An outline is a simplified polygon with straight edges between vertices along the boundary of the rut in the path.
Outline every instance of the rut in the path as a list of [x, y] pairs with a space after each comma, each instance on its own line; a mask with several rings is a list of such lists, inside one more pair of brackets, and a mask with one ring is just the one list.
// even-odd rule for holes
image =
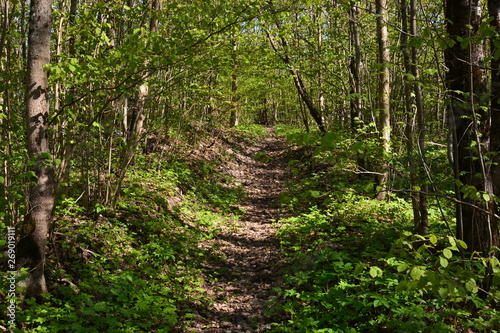
[[[246, 212], [239, 221], [235, 221], [233, 226], [227, 226], [210, 245], [214, 252], [214, 260], [205, 265], [207, 282], [204, 287], [206, 291], [215, 300], [212, 309], [199, 314], [187, 332], [264, 332], [271, 328], [271, 323], [277, 319], [266, 317], [265, 312], [266, 305], [275, 295], [272, 289], [281, 283], [283, 257], [281, 255], [279, 245], [275, 238], [275, 228], [272, 223], [281, 216], [282, 212], [279, 207], [278, 200], [287, 176], [287, 163], [283, 161], [284, 143], [270, 130], [269, 136], [261, 140], [254, 146], [246, 148], [236, 154], [235, 159], [225, 166], [227, 173], [234, 177], [236, 181], [243, 185], [247, 198], [239, 207]], [[254, 157], [259, 152], [265, 153], [270, 159], [267, 163], [256, 161]]]

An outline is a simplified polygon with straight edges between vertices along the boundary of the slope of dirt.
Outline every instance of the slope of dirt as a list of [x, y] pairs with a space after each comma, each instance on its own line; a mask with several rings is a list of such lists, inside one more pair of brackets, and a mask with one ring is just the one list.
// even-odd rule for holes
[[[209, 261], [204, 264], [205, 285], [203, 287], [214, 301], [209, 310], [200, 310], [186, 332], [264, 332], [271, 328], [271, 323], [276, 322], [277, 318], [268, 318], [265, 314], [266, 305], [275, 295], [272, 289], [280, 285], [283, 265], [283, 257], [280, 252], [279, 244], [275, 237], [275, 228], [272, 223], [285, 213], [279, 208], [279, 196], [283, 189], [288, 170], [284, 155], [285, 146], [283, 140], [275, 135], [273, 129], [268, 129], [270, 135], [259, 140], [255, 145], [234, 149], [234, 158], [222, 167], [224, 172], [234, 177], [235, 181], [242, 184], [247, 197], [238, 207], [245, 212], [239, 221], [235, 221], [231, 224], [222, 226], [221, 232], [213, 239], [204, 244], [212, 252]], [[254, 158], [260, 152], [266, 155], [259, 161]]]

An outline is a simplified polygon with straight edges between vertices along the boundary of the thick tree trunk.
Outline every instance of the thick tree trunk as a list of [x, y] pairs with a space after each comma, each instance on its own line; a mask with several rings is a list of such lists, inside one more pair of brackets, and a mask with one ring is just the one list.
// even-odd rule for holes
[[[491, 129], [500, 129], [500, 50], [495, 45], [495, 39], [491, 39], [491, 51], [493, 55], [491, 63], [491, 111]], [[500, 197], [500, 154], [497, 153], [492, 156], [493, 161], [492, 165], [493, 193], [498, 197]], [[494, 0], [488, 0], [488, 6], [489, 16], [494, 18], [492, 24], [498, 33], [500, 33], [500, 1]], [[500, 130], [495, 130], [491, 131], [490, 146], [490, 151], [495, 152], [500, 152]]]
[[[387, 23], [387, 0], [376, 0], [377, 16], [377, 33], [379, 57], [379, 63], [381, 67], [379, 76], [378, 95], [379, 128], [381, 132], [381, 144], [385, 155], [390, 152], [390, 138], [391, 132], [390, 109], [390, 73], [388, 65], [390, 61], [390, 58]], [[384, 200], [387, 192], [386, 186], [389, 178], [389, 172], [388, 157], [383, 155], [382, 162], [383, 164], [379, 172], [378, 184], [382, 189], [377, 195], [377, 200]]]
[[[500, 150], [500, 121], [500, 58], [499, 51], [495, 45], [495, 39], [491, 39], [491, 51], [493, 55], [491, 63], [491, 85], [490, 89], [491, 99], [490, 112], [491, 116], [490, 147], [490, 152], [495, 152], [492, 156], [491, 170], [491, 174], [493, 193], [496, 197], [500, 197], [500, 156], [498, 153]], [[497, 32], [500, 33], [500, 1], [496, 0], [488, 0], [488, 11], [490, 16], [494, 18], [492, 24]], [[490, 232], [491, 234], [491, 245], [500, 247], [500, 240], [498, 234], [498, 219], [492, 219]], [[492, 202], [494, 212], [498, 214], [498, 203]], [[487, 277], [486, 284], [492, 280], [491, 275]], [[498, 256], [499, 253], [494, 254]]]
[[[499, 246], [498, 227], [498, 222], [493, 214], [495, 209], [492, 197], [494, 189], [493, 180], [490, 167], [486, 162], [485, 155], [492, 151], [490, 136], [496, 129], [491, 128], [491, 116], [480, 103], [486, 93], [486, 72], [484, 68], [484, 48], [482, 43], [471, 42], [465, 48], [458, 43], [446, 50], [445, 55], [446, 66], [449, 68], [446, 79], [451, 100], [449, 123], [451, 137], [455, 139], [452, 146], [456, 173], [455, 177], [464, 185], [461, 192], [457, 191], [457, 196], [461, 200], [482, 208], [478, 209], [470, 205], [457, 205], [457, 237], [465, 241], [470, 251], [476, 251], [483, 255], [488, 257], [491, 246]], [[445, 14], [448, 21], [447, 31], [451, 38], [459, 37], [463, 39], [476, 36], [478, 28], [482, 21], [481, 5], [479, 0], [448, 1], [445, 9]], [[466, 197], [461, 193], [472, 188], [478, 191]], [[487, 278], [483, 283], [483, 288], [487, 290], [490, 283]]]
[[51, 6], [52, 0], [32, 0], [29, 25], [28, 48], [27, 84], [26, 99], [27, 125], [27, 145], [29, 157], [34, 163], [32, 169], [35, 174], [36, 178], [30, 188], [29, 197], [29, 204], [24, 236], [18, 244], [17, 261], [18, 268], [29, 267], [29, 276], [22, 284], [27, 288], [25, 293], [27, 297], [34, 296], [39, 296], [47, 290], [44, 274], [45, 250], [47, 238], [52, 219], [52, 214], [55, 198], [55, 186], [49, 148], [48, 128], [49, 100], [47, 70], [43, 67], [50, 63]]

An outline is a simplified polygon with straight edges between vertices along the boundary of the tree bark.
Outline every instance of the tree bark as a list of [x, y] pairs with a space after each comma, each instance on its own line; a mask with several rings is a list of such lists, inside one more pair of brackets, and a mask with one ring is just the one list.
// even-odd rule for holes
[[[413, 83], [413, 91], [415, 95], [415, 103], [417, 123], [417, 152], [419, 157], [417, 174], [421, 183], [420, 187], [422, 191], [419, 194], [419, 220], [414, 222], [417, 233], [423, 235], [428, 232], [428, 221], [427, 198], [425, 193], [428, 192], [428, 186], [426, 181], [425, 162], [425, 140], [426, 134], [425, 113], [422, 92], [419, 82], [420, 75], [418, 65], [418, 54], [416, 45], [411, 45], [411, 62], [410, 69], [415, 81]], [[410, 0], [410, 30], [412, 38], [417, 36], [417, 7], [416, 0]]]
[[[419, 187], [421, 191], [412, 194], [412, 202], [414, 217], [414, 224], [415, 232], [421, 235], [427, 234], [428, 228], [428, 222], [427, 199], [425, 193], [428, 193], [428, 186], [425, 180], [427, 178], [425, 172], [425, 122], [422, 92], [419, 85], [418, 52], [414, 45], [409, 46], [409, 37], [417, 37], [416, 4], [416, 0], [410, 0], [410, 13], [408, 17], [408, 4], [406, 0], [402, 0], [401, 4], [402, 26], [401, 42], [403, 51], [403, 60], [406, 72], [412, 75], [410, 79], [405, 80], [405, 99], [407, 120], [405, 132], [407, 143], [407, 149], [409, 158], [410, 182], [412, 188]], [[416, 131], [415, 130], [414, 114], [416, 119]], [[415, 131], [416, 133], [416, 146], [414, 142]], [[415, 146], [417, 150], [415, 154]]]
[[[445, 51], [445, 57], [446, 65], [449, 69], [446, 77], [450, 99], [450, 107], [449, 128], [455, 141], [452, 146], [456, 173], [455, 178], [463, 184], [462, 191], [457, 191], [457, 196], [462, 200], [483, 208], [486, 212], [477, 209], [469, 205], [457, 205], [457, 237], [463, 240], [467, 243], [469, 251], [475, 251], [488, 257], [491, 246], [499, 246], [498, 227], [498, 221], [494, 217], [493, 193], [494, 189], [490, 165], [486, 164], [485, 154], [492, 152], [490, 138], [491, 130], [498, 131], [491, 127], [491, 116], [481, 103], [486, 93], [486, 72], [484, 68], [484, 44], [472, 41], [466, 45], [456, 42]], [[461, 0], [446, 2], [445, 15], [448, 21], [447, 32], [451, 38], [460, 40], [477, 36], [477, 32], [482, 20], [481, 5], [479, 0]], [[463, 191], [471, 188], [477, 190], [477, 195], [470, 195], [466, 198]], [[489, 281], [484, 281], [483, 289], [489, 289]]]
[[350, 41], [352, 50], [352, 54], [349, 68], [350, 72], [351, 90], [352, 96], [350, 100], [351, 118], [351, 129], [355, 135], [359, 128], [359, 123], [362, 119], [362, 115], [361, 110], [362, 106], [361, 93], [361, 76], [360, 72], [361, 68], [361, 52], [358, 28], [359, 7], [357, 2], [350, 8], [350, 20], [349, 24], [350, 30]]
[[230, 123], [230, 127], [234, 127], [238, 126], [239, 122], [239, 113], [238, 115], [239, 104], [238, 106], [239, 99], [237, 95], [238, 91], [238, 78], [237, 69], [238, 71], [237, 55], [238, 45], [235, 37], [231, 38], [232, 52], [233, 72], [231, 76], [231, 102]]
[[377, 200], [384, 200], [387, 192], [386, 186], [388, 181], [389, 175], [388, 155], [390, 151], [391, 121], [390, 120], [390, 73], [388, 65], [390, 61], [389, 45], [387, 23], [387, 0], [376, 0], [377, 20], [377, 34], [380, 70], [379, 74], [378, 97], [379, 125], [381, 133], [381, 143], [384, 155], [382, 159], [383, 163], [379, 172], [378, 185], [382, 190], [377, 193]]
[[[500, 50], [495, 45], [495, 39], [491, 39], [491, 51], [493, 56], [491, 62], [491, 85], [490, 89], [491, 95], [491, 103], [490, 107], [491, 113], [491, 129], [500, 129]], [[498, 153], [491, 155], [493, 162], [491, 168], [492, 168], [493, 192], [497, 197], [500, 197], [500, 155], [498, 152], [500, 151], [500, 131], [496, 130], [491, 131], [490, 144], [490, 151]], [[488, 0], [488, 6], [489, 16], [493, 18], [492, 24], [496, 31], [500, 34], [500, 1], [492, 0]]]
[[27, 125], [27, 146], [30, 159], [34, 163], [32, 170], [36, 176], [30, 188], [28, 211], [26, 218], [25, 233], [24, 237], [19, 241], [17, 253], [18, 258], [17, 262], [18, 268], [29, 267], [29, 277], [21, 283], [26, 287], [25, 296], [38, 296], [48, 291], [44, 275], [45, 252], [47, 237], [52, 220], [53, 208], [55, 200], [55, 184], [49, 147], [48, 125], [49, 107], [48, 80], [46, 66], [50, 61], [51, 9], [52, 0], [32, 0], [29, 25], [26, 103]]

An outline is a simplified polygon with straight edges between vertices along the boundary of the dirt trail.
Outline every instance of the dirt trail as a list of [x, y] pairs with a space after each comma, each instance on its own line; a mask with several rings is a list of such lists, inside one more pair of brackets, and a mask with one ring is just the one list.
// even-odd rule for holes
[[[246, 147], [241, 151], [235, 151], [235, 158], [224, 167], [225, 171], [243, 185], [247, 198], [238, 207], [246, 212], [240, 220], [229, 226], [225, 226], [216, 238], [210, 241], [214, 257], [204, 266], [207, 282], [204, 287], [209, 295], [213, 297], [214, 303], [208, 312], [199, 313], [187, 332], [266, 332], [277, 318], [267, 318], [264, 312], [267, 304], [275, 294], [272, 289], [281, 283], [283, 260], [275, 234], [274, 221], [283, 216], [283, 212], [279, 207], [278, 198], [284, 187], [284, 183], [287, 177], [287, 164], [283, 156], [285, 146], [282, 139], [276, 136], [271, 128], [269, 135], [257, 142], [254, 146]], [[264, 152], [270, 161], [256, 162], [255, 157], [258, 152]]]

